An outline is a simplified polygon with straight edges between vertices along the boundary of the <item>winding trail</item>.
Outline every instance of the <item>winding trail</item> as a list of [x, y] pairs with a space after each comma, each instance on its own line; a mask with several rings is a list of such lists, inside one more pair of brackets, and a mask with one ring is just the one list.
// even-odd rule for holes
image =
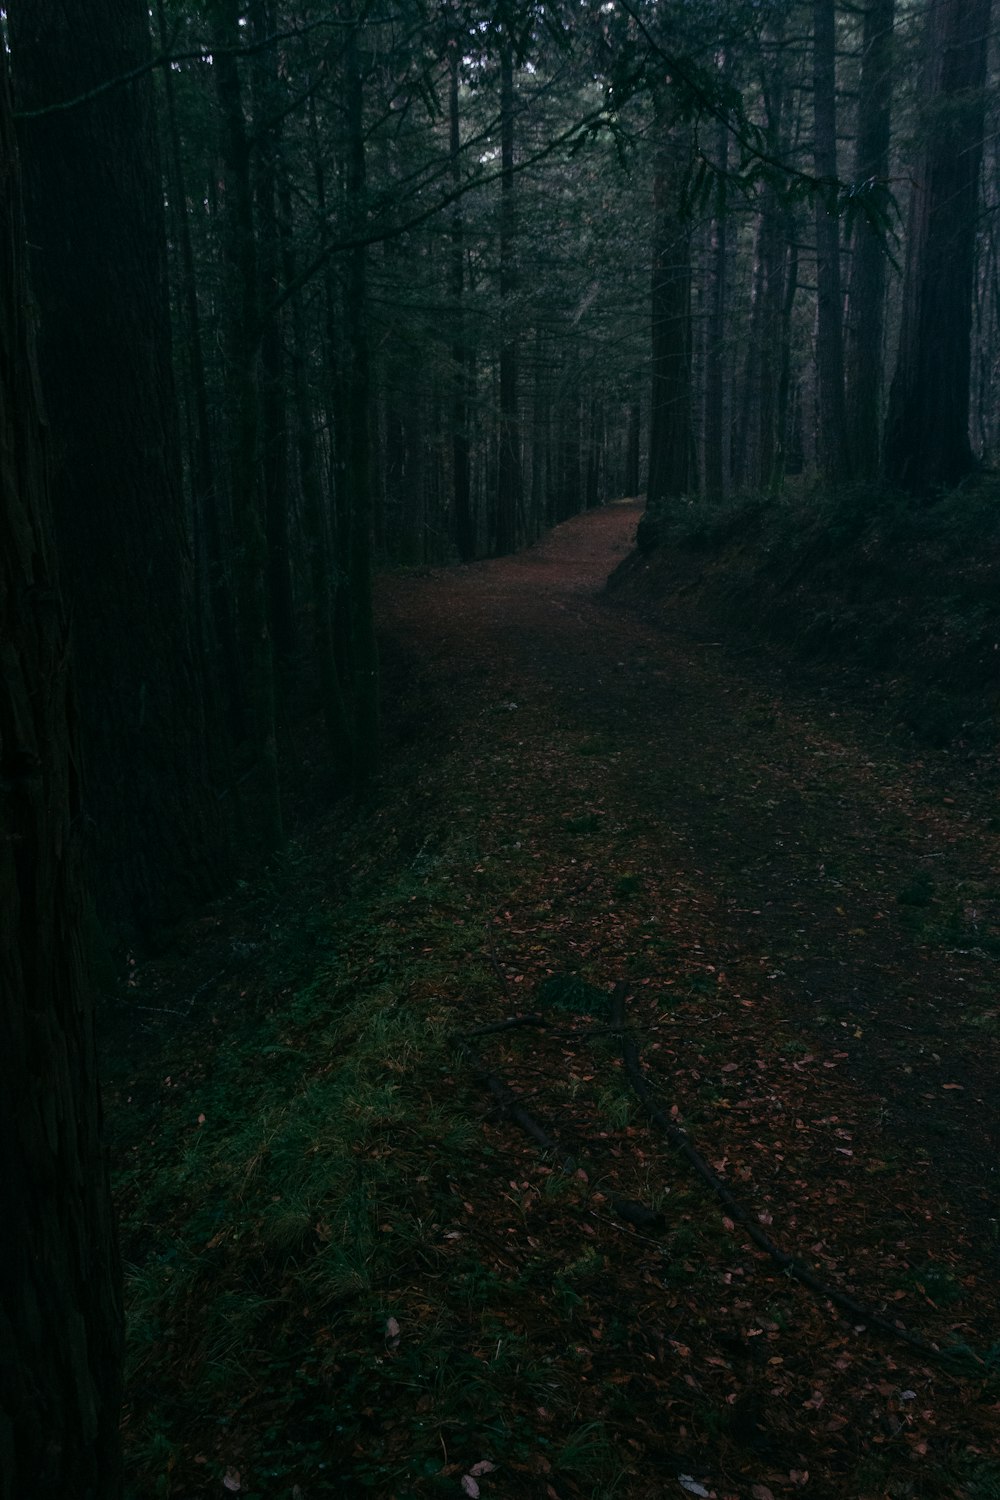
[[[384, 643], [387, 756], [362, 804], [315, 807], [286, 860], [191, 923], [175, 954], [131, 968], [118, 1013], [136, 1033], [106, 1090], [130, 1287], [132, 1371], [124, 1432], [137, 1494], [293, 1496], [409, 1500], [463, 1494], [490, 1500], [785, 1500], [986, 1500], [1000, 1493], [1000, 1328], [996, 1309], [1000, 904], [1000, 823], [985, 772], [948, 757], [905, 754], [874, 717], [817, 690], [674, 595], [654, 607], [604, 585], [630, 551], [639, 509], [627, 502], [576, 518], [516, 558], [382, 577], [377, 602]], [[304, 732], [296, 753], [323, 779], [323, 739]]]
[[[996, 1245], [1000, 1023], [996, 938], [1000, 930], [1000, 844], [992, 797], [942, 757], [905, 762], [880, 725], [799, 693], [772, 667], [669, 622], [660, 629], [604, 594], [607, 576], [630, 551], [639, 508], [626, 502], [574, 519], [518, 557], [386, 582], [380, 604], [386, 627], [410, 658], [434, 732], [425, 837], [438, 837], [434, 815], [461, 816], [461, 796], [476, 795], [485, 809], [481, 831], [496, 858], [531, 847], [540, 888], [551, 860], [557, 885], [564, 876], [567, 825], [590, 814], [594, 831], [570, 839], [576, 859], [607, 890], [628, 873], [641, 880], [645, 921], [656, 923], [664, 912], [727, 976], [803, 1036], [842, 1052], [838, 1072], [879, 1093], [879, 1134], [927, 1159], [928, 1194]], [[573, 939], [560, 924], [547, 958], [557, 969], [571, 960]], [[612, 898], [605, 915], [613, 954], [623, 914]]]
[[[943, 757], [908, 759], [870, 717], [798, 689], [775, 663], [676, 611], [652, 620], [605, 594], [605, 579], [630, 550], [639, 508], [625, 502], [568, 522], [517, 558], [384, 580], [379, 609], [393, 652], [402, 654], [400, 723], [432, 725], [407, 754], [406, 854], [423, 867], [437, 860], [485, 886], [469, 956], [488, 945], [495, 984], [467, 984], [467, 1026], [541, 1008], [564, 984], [625, 985], [649, 1083], [713, 1169], [783, 1249], [804, 1257], [822, 1280], [928, 1338], [994, 1350], [1000, 1025], [996, 979], [1000, 852], [989, 792]], [[606, 1288], [586, 1301], [592, 1327], [581, 1379], [598, 1390], [625, 1379], [621, 1353], [599, 1355], [602, 1325], [628, 1306], [629, 1420], [642, 1455], [635, 1494], [677, 1494], [677, 1432], [723, 1450], [730, 1488], [710, 1464], [701, 1475], [712, 1494], [769, 1495], [804, 1486], [819, 1496], [977, 1495], [948, 1464], [954, 1443], [986, 1421], [985, 1453], [994, 1451], [996, 1421], [962, 1385], [939, 1384], [915, 1352], [845, 1328], [831, 1308], [809, 1308], [711, 1198], [695, 1193], [671, 1149], [642, 1120], [616, 1130], [606, 1084], [620, 1064], [578, 1042], [579, 1028], [600, 1020], [593, 1006], [572, 1035], [514, 1032], [483, 1038], [490, 1062], [561, 1146], [587, 1160], [592, 1213], [629, 1198], [663, 1207], [679, 1272], [665, 1315], [662, 1275], [639, 1233], [627, 1255], [605, 1250]], [[492, 1116], [484, 1098], [484, 1129], [517, 1179], [517, 1128]], [[692, 1405], [643, 1370], [664, 1360], [679, 1352]], [[573, 1233], [545, 1221], [544, 1234], [570, 1236], [566, 1257], [589, 1253], [586, 1227]], [[930, 1452], [945, 1466], [912, 1481], [905, 1466]], [[721, 1223], [718, 1261], [700, 1236]], [[906, 1404], [918, 1388], [927, 1395], [920, 1423]], [[714, 1440], [706, 1408], [729, 1413]], [[518, 1262], [499, 1256], [495, 1273], [513, 1279]], [[516, 1232], [498, 1220], [497, 1245]]]

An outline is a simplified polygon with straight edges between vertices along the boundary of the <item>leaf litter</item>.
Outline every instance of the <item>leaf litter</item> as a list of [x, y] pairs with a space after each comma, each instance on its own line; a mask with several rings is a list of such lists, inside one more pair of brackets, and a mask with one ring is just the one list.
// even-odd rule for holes
[[[1000, 858], [971, 784], [947, 805], [931, 798], [943, 768], [903, 760], [867, 722], [800, 697], [767, 663], [737, 664], [596, 597], [603, 577], [628, 546], [635, 510], [615, 506], [568, 524], [517, 559], [382, 580], [380, 606], [396, 710], [434, 726], [391, 756], [371, 809], [344, 830], [333, 816], [305, 837], [289, 889], [220, 913], [218, 927], [253, 944], [321, 908], [325, 948], [231, 968], [193, 1051], [175, 1034], [139, 1130], [122, 1102], [141, 1093], [135, 1067], [109, 1088], [133, 1299], [128, 1462], [152, 1493], [214, 1494], [237, 1454], [243, 1495], [326, 1493], [641, 1496], [687, 1492], [725, 1497], [985, 1497], [1000, 1490], [994, 1212], [996, 1034], [963, 1019], [990, 1011], [991, 961], [952, 949], [894, 899], [918, 860], [936, 859], [935, 882], [986, 882]], [[610, 1020], [614, 986], [628, 985], [630, 1027], [652, 1095], [754, 1222], [844, 1296], [962, 1356], [945, 1367], [792, 1284], [731, 1211], [723, 1212], [632, 1096]], [[236, 1168], [213, 1089], [232, 1067], [230, 1114], [258, 1110], [261, 1139]], [[509, 1097], [491, 1094], [447, 1037], [478, 1030], [478, 1056]], [[191, 981], [161, 962], [133, 975], [147, 997]], [[196, 1144], [170, 1123], [196, 1099], [206, 1105]], [[547, 1151], [514, 1121], [510, 1096], [539, 1124]], [[145, 1186], [151, 1170], [178, 1173], [185, 1193]], [[352, 1138], [333, 1134], [327, 1100], [354, 1122]], [[240, 1069], [218, 1058], [239, 1027]], [[257, 1079], [251, 1054], [266, 1041], [268, 1080]], [[283, 1201], [302, 1177], [302, 1212]], [[184, 1214], [206, 1222], [187, 1240]]]

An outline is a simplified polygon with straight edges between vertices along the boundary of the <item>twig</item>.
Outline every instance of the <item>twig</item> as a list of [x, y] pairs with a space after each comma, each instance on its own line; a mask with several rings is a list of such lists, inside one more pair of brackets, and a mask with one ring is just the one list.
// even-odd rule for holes
[[534, 1027], [547, 1028], [549, 1024], [543, 1017], [531, 1013], [506, 1018], [505, 1020], [483, 1025], [474, 1029], [455, 1034], [454, 1040], [460, 1044], [478, 1037], [521, 1027]]

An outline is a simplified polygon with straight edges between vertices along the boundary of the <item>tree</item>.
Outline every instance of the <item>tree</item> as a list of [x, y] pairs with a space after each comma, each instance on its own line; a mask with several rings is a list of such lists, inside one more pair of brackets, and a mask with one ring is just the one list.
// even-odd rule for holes
[[[454, 331], [451, 349], [452, 371], [452, 469], [454, 536], [459, 557], [464, 563], [475, 557], [475, 529], [471, 506], [470, 452], [468, 426], [468, 356], [466, 347], [464, 306], [465, 284], [465, 255], [463, 210], [460, 196], [456, 196], [451, 218], [449, 281]], [[448, 41], [449, 158], [452, 184], [457, 194], [461, 186], [460, 53], [460, 36], [454, 33]]]
[[[216, 883], [225, 859], [206, 751], [203, 679], [192, 648], [193, 580], [171, 366], [163, 211], [151, 75], [140, 71], [149, 58], [148, 10], [141, 0], [94, 0], [84, 26], [72, 0], [12, 0], [7, 6], [34, 288], [40, 310], [39, 355], [44, 402], [53, 437], [53, 493], [57, 542], [75, 630], [86, 793], [84, 819], [94, 830], [101, 915], [126, 928], [153, 928]], [[141, 74], [126, 86], [94, 93], [108, 81], [139, 69]], [[75, 109], [58, 106], [93, 93]]]
[[361, 22], [356, 22], [349, 31], [345, 62], [346, 187], [352, 209], [357, 243], [348, 252], [346, 307], [346, 339], [350, 373], [345, 415], [347, 454], [345, 499], [349, 514], [347, 567], [354, 708], [353, 769], [355, 784], [360, 787], [376, 769], [379, 749], [379, 660], [372, 606], [372, 554], [373, 496], [371, 422], [371, 366], [368, 321], [368, 256], [363, 234], [367, 181], [363, 70], [359, 35]]
[[269, 853], [281, 847], [283, 838], [277, 743], [275, 666], [268, 582], [268, 538], [264, 504], [265, 477], [261, 463], [260, 349], [262, 326], [259, 250], [255, 229], [250, 143], [247, 127], [242, 82], [234, 51], [240, 36], [240, 6], [237, 0], [215, 0], [218, 46], [212, 65], [219, 108], [225, 191], [223, 259], [231, 280], [226, 315], [226, 386], [229, 399], [228, 449], [231, 502], [238, 562], [238, 609], [242, 672], [250, 734], [251, 769], [258, 774], [258, 823], [263, 851]]
[[814, 0], [814, 165], [820, 188], [815, 195], [815, 219], [817, 266], [817, 366], [819, 397], [819, 448], [821, 467], [827, 479], [835, 483], [848, 479], [850, 472], [845, 398], [839, 220], [837, 209], [837, 124], [835, 63], [836, 21], [834, 0]]
[[[849, 434], [853, 470], [856, 478], [874, 478], [880, 470], [883, 352], [888, 257], [883, 228], [870, 216], [858, 215], [854, 227], [845, 351]], [[857, 141], [854, 174], [856, 184], [887, 223], [890, 206], [888, 179], [891, 124], [894, 0], [871, 0], [865, 11], [859, 88]]]
[[502, 328], [499, 356], [499, 444], [496, 512], [492, 551], [499, 556], [515, 551], [518, 542], [521, 501], [520, 429], [518, 409], [519, 364], [518, 355], [518, 334], [510, 305], [518, 282], [516, 265], [514, 175], [515, 119], [514, 58], [509, 19], [503, 21], [499, 40], [501, 160], [502, 164], [499, 239], [499, 287]]
[[683, 189], [691, 169], [691, 130], [689, 124], [671, 120], [668, 107], [659, 98], [656, 104], [658, 140], [654, 173], [654, 238], [651, 297], [652, 339], [652, 380], [648, 498], [651, 507], [688, 493], [697, 483], [692, 418], [691, 225], [682, 210]]
[[890, 395], [885, 436], [885, 466], [887, 478], [918, 494], [959, 482], [976, 464], [969, 438], [970, 348], [977, 217], [985, 115], [985, 81], [990, 32], [991, 0], [930, 0], [926, 26], [922, 132], [923, 145], [913, 176], [908, 219], [907, 250], [899, 349]]
[[114, 1500], [121, 1492], [118, 1435], [121, 1321], [117, 1252], [101, 1142], [93, 1015], [82, 960], [81, 806], [75, 713], [67, 663], [67, 626], [56, 580], [47, 464], [30, 326], [25, 245], [5, 55], [0, 49], [0, 226], [6, 269], [0, 284], [0, 912], [0, 1213], [0, 1495], [5, 1500]]

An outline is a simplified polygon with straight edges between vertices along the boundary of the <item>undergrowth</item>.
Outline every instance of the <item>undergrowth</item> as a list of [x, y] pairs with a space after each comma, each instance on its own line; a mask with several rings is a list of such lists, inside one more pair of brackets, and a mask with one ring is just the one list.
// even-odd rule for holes
[[832, 493], [800, 485], [774, 497], [742, 496], [724, 504], [677, 502], [670, 508], [644, 517], [638, 531], [639, 554], [622, 567], [612, 585], [633, 597], [658, 600], [680, 589], [751, 634], [761, 632], [791, 648], [800, 661], [848, 673], [853, 691], [867, 683], [894, 706], [897, 720], [919, 740], [939, 747], [959, 743], [978, 751], [995, 744], [1000, 722], [1000, 479], [984, 474], [957, 490], [923, 501], [873, 486], [854, 486]]
[[[214, 1493], [226, 1474], [245, 1500], [309, 1495], [455, 1493], [452, 1457], [469, 1467], [484, 1458], [586, 1477], [585, 1493], [615, 1495], [622, 1462], [603, 1427], [579, 1415], [577, 1393], [510, 1315], [511, 1303], [552, 1297], [553, 1317], [571, 1324], [583, 1266], [560, 1267], [558, 1256], [540, 1255], [515, 1277], [500, 1279], [469, 1229], [468, 1177], [494, 1170], [469, 1077], [463, 1078], [452, 1036], [471, 997], [496, 990], [497, 979], [481, 958], [482, 925], [453, 884], [449, 859], [412, 863], [317, 925], [315, 911], [263, 957], [252, 985], [221, 999], [230, 1009], [166, 1048], [158, 1092], [138, 1097], [139, 1080], [119, 1072], [111, 1101], [128, 1313], [126, 1453], [134, 1498]], [[559, 1174], [548, 1177], [554, 1204], [580, 1193]], [[534, 1407], [550, 1414], [552, 1435], [538, 1435]]]

